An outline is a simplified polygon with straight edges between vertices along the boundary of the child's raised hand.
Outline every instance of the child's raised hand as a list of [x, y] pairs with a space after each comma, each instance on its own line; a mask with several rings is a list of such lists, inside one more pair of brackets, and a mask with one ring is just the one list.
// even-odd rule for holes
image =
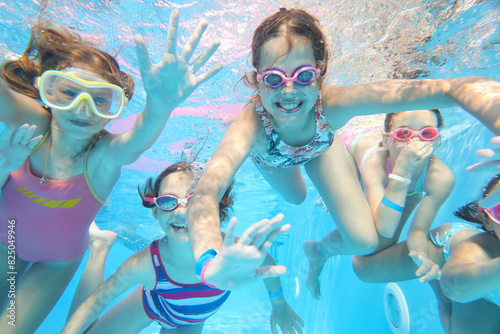
[[34, 138], [33, 137], [37, 127], [34, 125], [25, 124], [15, 129], [7, 126], [0, 134], [0, 167], [3, 171], [10, 172], [14, 171], [20, 168], [23, 164], [33, 148], [43, 137], [40, 135]]
[[286, 267], [278, 265], [260, 267], [265, 259], [267, 253], [273, 242], [290, 228], [289, 224], [279, 227], [277, 227], [283, 218], [283, 214], [279, 214], [270, 220], [266, 219], [259, 221], [248, 228], [236, 242], [234, 236], [236, 222], [236, 218], [232, 218], [228, 225], [223, 247], [206, 268], [204, 275], [205, 281], [223, 290], [231, 290], [239, 288], [265, 278], [280, 276], [286, 272]]
[[[485, 159], [485, 161], [480, 162], [466, 168], [470, 172], [475, 172], [496, 173], [500, 172], [500, 135], [491, 139], [491, 143], [497, 147], [486, 149], [481, 149], [476, 151], [476, 155]], [[487, 197], [480, 202], [481, 207], [488, 208], [494, 206], [500, 202], [500, 187], [496, 187], [489, 193]]]
[[137, 54], [141, 73], [145, 89], [147, 93], [147, 102], [155, 104], [155, 109], [167, 109], [172, 110], [182, 102], [202, 83], [214, 76], [222, 67], [220, 64], [200, 75], [196, 76], [195, 73], [204, 65], [217, 49], [220, 44], [217, 40], [193, 61], [189, 62], [203, 34], [207, 27], [207, 22], [201, 21], [179, 55], [176, 53], [179, 15], [179, 11], [175, 10], [171, 14], [164, 54], [160, 62], [156, 64], [152, 64], [146, 45], [142, 37], [138, 35], [135, 36]]
[[427, 255], [421, 252], [411, 251], [410, 250], [409, 255], [415, 263], [419, 268], [415, 273], [421, 283], [437, 278], [440, 276], [441, 271], [438, 265], [434, 263], [431, 259], [429, 259]]
[[270, 324], [272, 333], [278, 334], [277, 325], [281, 329], [281, 333], [299, 334], [303, 334], [301, 327], [304, 327], [304, 322], [288, 304], [285, 300], [282, 304], [274, 304], [272, 309], [271, 314]]

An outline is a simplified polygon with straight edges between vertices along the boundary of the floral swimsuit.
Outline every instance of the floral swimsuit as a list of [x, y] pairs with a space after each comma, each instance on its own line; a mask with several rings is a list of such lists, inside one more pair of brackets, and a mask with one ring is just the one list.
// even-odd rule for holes
[[250, 157], [254, 163], [270, 167], [284, 167], [284, 168], [302, 165], [327, 152], [333, 141], [335, 132], [328, 123], [325, 117], [322, 106], [322, 98], [320, 93], [318, 99], [314, 107], [316, 123], [316, 133], [314, 137], [308, 144], [298, 147], [294, 147], [287, 144], [281, 139], [271, 124], [268, 113], [260, 103], [256, 105], [256, 110], [264, 126], [268, 145], [266, 154], [261, 154], [251, 151]]

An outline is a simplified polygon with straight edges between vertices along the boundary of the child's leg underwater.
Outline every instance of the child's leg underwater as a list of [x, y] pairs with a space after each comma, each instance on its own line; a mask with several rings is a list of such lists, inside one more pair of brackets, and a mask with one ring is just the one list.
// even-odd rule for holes
[[304, 250], [309, 260], [310, 266], [307, 280], [308, 286], [315, 298], [319, 298], [319, 276], [327, 259], [335, 255], [365, 255], [374, 252], [378, 245], [378, 236], [370, 208], [364, 194], [358, 179], [356, 163], [347, 150], [337, 134], [332, 146], [328, 152], [306, 164], [305, 168], [310, 178], [316, 187], [329, 211], [337, 227], [319, 242], [307, 241], [304, 245]]
[[316, 187], [338, 229], [333, 231], [321, 241], [321, 247], [329, 252], [330, 256], [346, 254], [366, 255], [374, 252], [378, 244], [378, 237], [371, 211], [358, 179], [356, 165], [353, 158], [348, 152], [337, 134], [332, 146], [328, 152], [306, 164], [305, 168], [310, 178]]
[[76, 310], [104, 280], [104, 273], [106, 257], [117, 236], [115, 232], [108, 230], [100, 230], [96, 224], [93, 221], [89, 229], [90, 240], [89, 244], [90, 252], [84, 271], [80, 279], [73, 298], [67, 319], [67, 321]]
[[154, 321], [148, 317], [144, 309], [142, 298], [142, 290], [143, 286], [139, 285], [136, 289], [108, 311], [91, 327], [88, 333], [137, 333], [151, 324]]
[[305, 200], [307, 193], [305, 182], [301, 174], [299, 166], [284, 168], [277, 168], [264, 166], [256, 164], [257, 167], [263, 176], [274, 189], [287, 201], [293, 204], [300, 204]]
[[[22, 260], [16, 255], [12, 255], [12, 252], [4, 245], [0, 243], [0, 291], [3, 293], [0, 297], [0, 307], [1, 313], [7, 307], [9, 307], [11, 299], [15, 301], [16, 287], [31, 264]], [[2, 321], [8, 321], [8, 318], [2, 318]]]
[[[19, 282], [17, 282], [16, 291], [16, 326], [14, 327], [7, 324], [7, 322], [0, 322], [0, 333], [34, 333], [50, 312], [66, 289], [78, 268], [84, 255], [72, 261], [66, 262], [55, 262], [33, 263]], [[7, 319], [5, 312], [1, 314], [2, 319]]]

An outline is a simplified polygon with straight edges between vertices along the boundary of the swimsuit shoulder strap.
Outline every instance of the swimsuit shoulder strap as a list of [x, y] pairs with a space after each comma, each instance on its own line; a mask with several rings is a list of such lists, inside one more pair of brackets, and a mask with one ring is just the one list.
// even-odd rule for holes
[[92, 194], [96, 200], [102, 203], [105, 203], [105, 199], [102, 199], [97, 193], [91, 183], [88, 175], [87, 166], [88, 155], [90, 151], [93, 147], [99, 136], [99, 134], [97, 134], [93, 140], [93, 141], [85, 154], [84, 163], [84, 176], [88, 187]]
[[273, 128], [269, 118], [269, 116], [267, 112], [260, 101], [256, 102], [253, 102], [257, 113], [264, 127], [266, 135], [268, 135], [272, 133]]
[[319, 93], [318, 98], [314, 107], [315, 109], [315, 114], [317, 125], [317, 131], [328, 132], [334, 132], [330, 125], [329, 124], [324, 113], [324, 110], [322, 104], [322, 95], [320, 90]]
[[31, 151], [29, 155], [33, 154], [45, 141], [50, 135], [51, 131], [51, 130], [50, 126], [49, 128], [45, 134], [44, 135], [41, 141], [36, 144]]

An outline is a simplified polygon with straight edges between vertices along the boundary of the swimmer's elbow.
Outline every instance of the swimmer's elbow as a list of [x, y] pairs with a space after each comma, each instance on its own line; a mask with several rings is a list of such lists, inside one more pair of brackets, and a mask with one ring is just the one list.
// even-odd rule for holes
[[391, 226], [388, 224], [380, 223], [377, 221], [375, 221], [376, 228], [379, 234], [385, 238], [392, 238], [394, 235], [396, 231], [397, 226]]
[[395, 229], [389, 228], [385, 227], [387, 228], [382, 228], [378, 230], [379, 233], [382, 237], [387, 238], [391, 238], [393, 237], [395, 233]]

